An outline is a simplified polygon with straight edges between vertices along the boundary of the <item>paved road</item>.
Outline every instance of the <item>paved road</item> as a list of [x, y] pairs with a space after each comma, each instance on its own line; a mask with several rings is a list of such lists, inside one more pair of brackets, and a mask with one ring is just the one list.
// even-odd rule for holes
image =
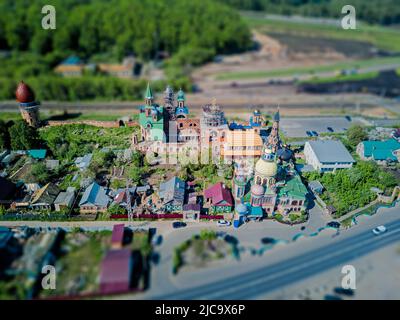
[[[394, 221], [399, 221], [400, 205], [392, 208], [382, 208], [374, 216], [364, 219], [356, 226], [341, 232], [339, 236], [333, 236], [332, 232], [324, 232], [317, 236], [303, 238], [287, 245], [280, 245], [260, 256], [244, 256], [238, 261], [232, 260], [224, 261], [219, 264], [200, 269], [180, 272], [177, 276], [173, 276], [171, 272], [172, 263], [170, 254], [174, 245], [180, 243], [179, 240], [185, 237], [188, 230], [167, 235], [162, 246], [158, 250], [161, 254], [161, 260], [159, 264], [152, 267], [152, 284], [147, 292], [139, 296], [129, 296], [125, 298], [142, 299], [140, 298], [153, 299], [157, 298], [164, 299], [172, 299], [185, 298], [185, 294], [192, 296], [194, 288], [208, 287], [213, 288], [214, 284], [222, 284], [234, 292], [243, 290], [238, 286], [229, 286], [233, 279], [246, 279], [243, 284], [248, 280], [246, 275], [260, 273], [264, 270], [270, 270], [271, 266], [287, 261], [291, 257], [305, 256], [312, 252], [321, 248], [329, 248], [338, 242], [358, 235], [363, 232], [373, 241], [375, 240], [371, 235], [371, 228], [381, 224], [391, 225]], [[229, 234], [236, 236], [239, 240], [241, 245], [248, 239], [252, 239], [254, 243], [259, 242], [261, 236], [273, 236], [278, 233], [284, 238], [290, 239], [298, 229], [297, 227], [287, 227], [281, 230], [277, 229], [273, 224], [262, 224], [246, 225], [247, 230], [243, 230], [243, 234], [236, 232], [242, 230], [227, 230]], [[304, 233], [309, 235], [318, 224], [315, 220], [315, 226], [308, 225]], [[367, 252], [373, 252], [373, 245], [366, 245], [371, 249]], [[218, 298], [231, 298], [235, 297], [228, 294], [228, 296]], [[260, 274], [253, 279], [262, 279]], [[285, 268], [285, 264], [281, 264], [280, 268]], [[320, 221], [325, 217], [318, 217]], [[203, 296], [196, 296], [197, 299]], [[301, 280], [301, 278], [292, 281]]]
[[400, 221], [398, 220], [387, 225], [388, 229], [387, 233], [378, 237], [374, 236], [369, 229], [332, 244], [327, 245], [307, 253], [296, 256], [269, 266], [265, 266], [239, 276], [230, 277], [217, 282], [154, 297], [156, 299], [248, 299], [260, 297], [268, 292], [303, 279], [325, 270], [373, 251], [384, 246], [400, 240]]

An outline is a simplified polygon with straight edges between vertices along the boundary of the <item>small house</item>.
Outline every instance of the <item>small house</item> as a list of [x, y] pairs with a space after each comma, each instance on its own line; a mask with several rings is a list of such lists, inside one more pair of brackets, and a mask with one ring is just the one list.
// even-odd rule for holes
[[80, 211], [82, 213], [88, 214], [93, 213], [104, 212], [107, 210], [110, 200], [106, 192], [105, 188], [102, 187], [95, 182], [86, 188], [82, 197], [79, 203]]
[[310, 190], [314, 193], [322, 194], [324, 189], [323, 185], [317, 180], [309, 182], [308, 187], [309, 185]]
[[215, 213], [222, 213], [231, 212], [234, 203], [233, 200], [232, 195], [229, 189], [222, 182], [218, 182], [218, 183], [210, 187], [204, 191], [204, 196], [206, 205], [210, 207], [211, 211]]
[[16, 185], [10, 181], [2, 177], [0, 177], [0, 204], [3, 203], [9, 203], [9, 199], [10, 200], [14, 197], [16, 189]]
[[166, 182], [160, 184], [159, 197], [163, 204], [165, 212], [177, 212], [182, 211], [184, 201], [186, 185], [185, 181], [184, 181], [177, 177], [174, 177]]
[[201, 208], [200, 204], [192, 203], [188, 204], [183, 205], [183, 210], [184, 220], [189, 221], [199, 221], [200, 218]]
[[60, 191], [58, 187], [54, 184], [53, 183], [49, 183], [43, 187], [35, 192], [33, 193], [30, 204], [31, 208], [37, 210], [51, 210], [55, 200], [57, 197]]
[[41, 160], [45, 159], [47, 152], [47, 150], [43, 149], [31, 149], [33, 150], [28, 150], [27, 153], [30, 157], [37, 160]]
[[54, 202], [54, 206], [56, 211], [60, 211], [64, 209], [70, 209], [73, 205], [76, 196], [75, 189], [76, 188], [70, 187], [64, 192], [60, 192]]
[[131, 187], [127, 189], [125, 188], [118, 189], [114, 198], [114, 203], [124, 208], [128, 208], [128, 196], [130, 199], [130, 204], [132, 208], [136, 206], [136, 202], [138, 198], [138, 195], [136, 191], [136, 187]]
[[91, 162], [93, 155], [91, 154], [87, 154], [82, 157], [77, 157], [75, 161], [75, 165], [82, 171], [86, 170], [89, 166]]

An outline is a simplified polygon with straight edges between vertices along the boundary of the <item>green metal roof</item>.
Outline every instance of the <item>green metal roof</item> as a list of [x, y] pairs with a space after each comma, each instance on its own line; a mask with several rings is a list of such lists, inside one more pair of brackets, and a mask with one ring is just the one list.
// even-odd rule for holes
[[389, 139], [385, 141], [366, 141], [362, 142], [364, 146], [364, 157], [371, 157], [376, 160], [385, 160], [390, 159], [396, 162], [397, 158], [393, 153], [396, 150], [400, 149], [400, 144], [397, 140], [393, 139]]
[[28, 150], [28, 155], [35, 159], [44, 159], [46, 156], [47, 150], [43, 149], [37, 149], [33, 150]]
[[146, 91], [145, 96], [145, 98], [148, 99], [153, 99], [154, 97], [152, 91], [152, 90], [149, 83], [148, 82]]
[[302, 182], [298, 174], [295, 174], [295, 175], [289, 178], [286, 182], [284, 186], [279, 189], [279, 196], [287, 196], [304, 199], [307, 193], [308, 193], [307, 189]]

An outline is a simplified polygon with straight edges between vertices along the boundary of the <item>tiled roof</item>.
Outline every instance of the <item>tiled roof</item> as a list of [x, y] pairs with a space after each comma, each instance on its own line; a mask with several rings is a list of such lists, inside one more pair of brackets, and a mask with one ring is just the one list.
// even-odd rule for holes
[[224, 186], [222, 182], [218, 182], [218, 183], [212, 186], [204, 191], [205, 196], [207, 199], [211, 198], [212, 200], [212, 204], [215, 205], [221, 205], [219, 204], [233, 206], [233, 199], [230, 191]]

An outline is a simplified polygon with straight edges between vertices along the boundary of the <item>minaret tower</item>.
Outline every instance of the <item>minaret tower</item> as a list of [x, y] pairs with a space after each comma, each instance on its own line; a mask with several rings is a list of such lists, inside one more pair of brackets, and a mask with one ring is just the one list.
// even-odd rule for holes
[[154, 102], [154, 97], [152, 91], [152, 90], [149, 83], [148, 83], [145, 95], [145, 102], [147, 106], [152, 106]]
[[18, 86], [16, 90], [16, 99], [19, 103], [19, 108], [23, 119], [30, 127], [38, 128], [40, 125], [39, 109], [40, 103], [35, 101], [35, 95], [32, 89], [28, 85], [21, 81]]
[[185, 106], [185, 95], [182, 89], [180, 89], [177, 96], [178, 108], [184, 108]]
[[166, 110], [168, 113], [169, 120], [175, 120], [175, 105], [174, 107], [175, 101], [174, 92], [172, 88], [168, 85], [164, 93], [164, 106]]
[[274, 121], [272, 127], [268, 140], [268, 146], [274, 154], [275, 153], [276, 153], [281, 143], [279, 135], [279, 127], [280, 117], [279, 106], [278, 109], [276, 113], [274, 114], [273, 121]]

